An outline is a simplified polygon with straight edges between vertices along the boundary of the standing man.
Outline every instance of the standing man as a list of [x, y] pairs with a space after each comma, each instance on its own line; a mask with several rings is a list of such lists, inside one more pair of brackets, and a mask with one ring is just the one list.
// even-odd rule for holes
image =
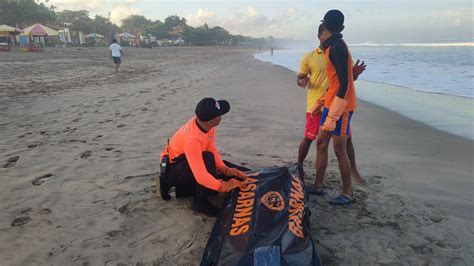
[[[323, 106], [325, 93], [328, 87], [328, 82], [326, 72], [326, 57], [323, 50], [320, 46], [309, 53], [305, 54], [301, 62], [300, 69], [297, 76], [297, 85], [303, 88], [307, 88], [306, 126], [305, 133], [303, 138], [299, 146], [298, 155], [298, 163], [302, 166], [312, 143], [316, 138], [319, 132], [321, 116], [321, 110]], [[358, 182], [364, 182], [359, 173], [355, 163], [355, 157], [353, 144], [350, 137], [347, 142], [347, 149], [351, 163], [351, 173]], [[353, 68], [354, 80], [364, 71], [366, 66], [363, 62], [360, 65], [358, 60]], [[313, 194], [324, 194], [324, 189], [307, 188], [307, 192]], [[318, 39], [320, 38], [323, 30], [322, 24], [318, 29]]]
[[352, 58], [347, 45], [342, 38], [341, 32], [344, 28], [344, 16], [340, 10], [331, 10], [326, 13], [322, 22], [322, 33], [320, 38], [326, 57], [326, 70], [329, 86], [325, 97], [323, 110], [320, 124], [322, 129], [317, 138], [317, 167], [315, 189], [322, 189], [324, 184], [324, 177], [327, 165], [328, 155], [328, 146], [332, 137], [333, 141], [334, 149], [338, 162], [343, 184], [343, 192], [329, 202], [334, 205], [346, 205], [352, 203], [351, 170], [351, 166], [347, 151], [347, 136], [350, 135], [350, 123], [353, 112], [356, 108], [356, 97], [354, 83], [354, 78], [352, 64]]
[[[185, 124], [176, 132], [167, 146], [161, 153], [161, 160], [167, 156], [169, 161], [166, 172], [160, 175], [160, 191], [161, 197], [165, 200], [170, 200], [169, 191], [171, 187], [182, 188], [194, 190], [194, 198], [191, 207], [194, 211], [203, 213], [214, 218], [219, 214], [220, 210], [208, 201], [208, 197], [214, 193], [211, 191], [228, 192], [236, 188], [242, 187], [247, 176], [245, 173], [235, 168], [229, 168], [223, 162], [215, 145], [215, 128], [220, 124], [221, 116], [225, 114], [230, 110], [230, 106], [228, 102], [224, 100], [217, 101], [212, 98], [204, 98], [197, 105], [195, 111], [196, 115]], [[218, 180], [218, 173], [222, 174], [227, 177], [228, 181]]]
[[122, 50], [120, 45], [118, 44], [116, 39], [113, 39], [112, 43], [110, 46], [110, 55], [113, 60], [115, 67], [115, 69], [118, 73], [120, 70], [121, 60], [121, 56], [125, 54], [124, 53]]

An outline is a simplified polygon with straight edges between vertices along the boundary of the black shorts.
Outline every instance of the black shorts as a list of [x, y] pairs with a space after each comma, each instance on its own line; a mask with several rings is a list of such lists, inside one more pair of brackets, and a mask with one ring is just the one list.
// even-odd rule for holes
[[121, 64], [121, 57], [112, 57], [115, 64]]

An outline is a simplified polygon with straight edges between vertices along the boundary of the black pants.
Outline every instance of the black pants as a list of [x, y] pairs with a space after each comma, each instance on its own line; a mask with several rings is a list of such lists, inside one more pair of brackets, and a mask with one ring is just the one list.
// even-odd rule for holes
[[[208, 197], [217, 193], [197, 183], [187, 160], [184, 154], [175, 159], [175, 162], [170, 164], [165, 175], [160, 177], [163, 181], [170, 185], [175, 187], [176, 195], [177, 197], [194, 196], [196, 200], [207, 200]], [[202, 154], [204, 163], [207, 171], [217, 179], [222, 179], [225, 177], [221, 175], [217, 175], [217, 171], [214, 156], [212, 152], [203, 152]]]

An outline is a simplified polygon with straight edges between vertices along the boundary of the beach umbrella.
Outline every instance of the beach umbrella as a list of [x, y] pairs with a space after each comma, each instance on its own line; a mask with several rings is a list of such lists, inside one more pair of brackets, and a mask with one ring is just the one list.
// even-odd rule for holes
[[59, 34], [59, 32], [43, 25], [38, 23], [26, 28], [23, 30], [23, 34], [33, 36], [55, 36]]
[[17, 30], [16, 28], [3, 24], [4, 25], [0, 25], [0, 32], [16, 32]]
[[16, 33], [21, 32], [21, 30], [15, 28], [7, 25], [2, 24], [4, 25], [0, 25], [0, 36], [9, 36], [13, 34], [18, 34]]

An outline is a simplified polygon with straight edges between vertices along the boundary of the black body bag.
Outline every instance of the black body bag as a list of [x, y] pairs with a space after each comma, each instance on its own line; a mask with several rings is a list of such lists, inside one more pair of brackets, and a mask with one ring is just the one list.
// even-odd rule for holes
[[265, 168], [261, 170], [249, 172], [251, 180], [243, 189], [233, 191], [226, 200], [222, 211], [215, 223], [202, 258], [201, 266], [216, 265], [306, 265], [321, 265], [321, 261], [310, 233], [309, 218], [310, 212], [307, 206], [307, 197], [304, 191], [304, 184], [301, 175], [302, 171], [295, 165], [290, 167]]

